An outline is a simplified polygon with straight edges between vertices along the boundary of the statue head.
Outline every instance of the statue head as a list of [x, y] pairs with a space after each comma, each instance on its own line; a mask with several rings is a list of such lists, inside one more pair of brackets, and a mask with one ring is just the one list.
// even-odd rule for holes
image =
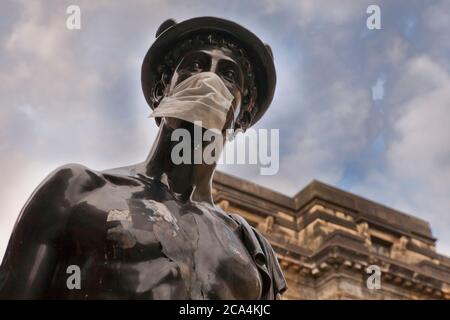
[[173, 20], [167, 20], [161, 25], [156, 34], [157, 38], [145, 57], [142, 69], [142, 85], [145, 97], [152, 109], [157, 108], [162, 99], [179, 83], [200, 72], [212, 72], [219, 76], [234, 98], [228, 113], [225, 128], [240, 129], [244, 131], [258, 120], [267, 109], [273, 97], [276, 79], [272, 53], [269, 46], [265, 45], [252, 33], [238, 24], [222, 19], [210, 17], [203, 17], [187, 20], [178, 24]]

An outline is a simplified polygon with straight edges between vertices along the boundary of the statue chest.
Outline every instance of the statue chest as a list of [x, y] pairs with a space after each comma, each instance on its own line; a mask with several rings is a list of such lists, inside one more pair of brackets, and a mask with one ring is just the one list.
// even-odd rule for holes
[[115, 209], [109, 210], [107, 218], [107, 248], [106, 261], [111, 277], [115, 277], [119, 287], [134, 294], [139, 298], [170, 299], [258, 299], [261, 291], [261, 278], [255, 264], [240, 238], [236, 224], [213, 213], [210, 209], [181, 205], [173, 200], [162, 202], [150, 200], [136, 200], [128, 202], [128, 209], [122, 210]]

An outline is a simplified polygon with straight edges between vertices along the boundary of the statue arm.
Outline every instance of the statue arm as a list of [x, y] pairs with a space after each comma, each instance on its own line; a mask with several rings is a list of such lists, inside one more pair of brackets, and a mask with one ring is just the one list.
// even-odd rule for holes
[[241, 226], [244, 237], [244, 243], [252, 256], [263, 278], [263, 291], [262, 300], [266, 300], [281, 299], [281, 294], [287, 290], [287, 284], [273, 248], [270, 244], [259, 231], [249, 225], [247, 221], [238, 214], [230, 214], [231, 217]]
[[70, 202], [66, 197], [69, 181], [74, 175], [74, 167], [68, 166], [58, 169], [47, 177], [34, 192], [23, 208], [15, 225], [0, 269], [0, 299], [35, 299], [44, 298], [51, 283], [57, 260], [58, 244], [63, 231]]

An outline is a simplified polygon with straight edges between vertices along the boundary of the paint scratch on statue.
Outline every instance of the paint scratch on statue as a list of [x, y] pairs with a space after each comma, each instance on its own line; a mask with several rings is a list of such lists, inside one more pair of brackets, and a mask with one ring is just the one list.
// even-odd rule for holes
[[132, 221], [129, 210], [122, 210], [112, 209], [114, 210], [110, 210], [107, 217], [107, 222], [114, 221]]
[[154, 215], [153, 215], [148, 218], [152, 221], [159, 221], [164, 220], [169, 223], [170, 223], [174, 226], [175, 230], [173, 232], [173, 236], [176, 236], [176, 231], [180, 230], [178, 225], [177, 220], [172, 214], [168, 208], [162, 203], [152, 200], [143, 200], [143, 202], [146, 208], [152, 210]]

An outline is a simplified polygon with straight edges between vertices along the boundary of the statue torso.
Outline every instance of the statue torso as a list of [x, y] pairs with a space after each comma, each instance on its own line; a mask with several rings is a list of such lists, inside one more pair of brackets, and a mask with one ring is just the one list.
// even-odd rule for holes
[[[140, 177], [97, 173], [95, 184], [83, 186], [86, 195], [72, 207], [66, 230], [62, 236], [57, 267], [49, 295], [79, 298], [101, 298], [174, 299], [259, 299], [261, 292], [261, 279], [257, 268], [242, 241], [237, 223], [221, 210], [207, 204], [180, 201], [160, 182]], [[78, 265], [81, 270], [81, 290], [68, 290], [66, 286], [66, 270], [68, 265]]]

